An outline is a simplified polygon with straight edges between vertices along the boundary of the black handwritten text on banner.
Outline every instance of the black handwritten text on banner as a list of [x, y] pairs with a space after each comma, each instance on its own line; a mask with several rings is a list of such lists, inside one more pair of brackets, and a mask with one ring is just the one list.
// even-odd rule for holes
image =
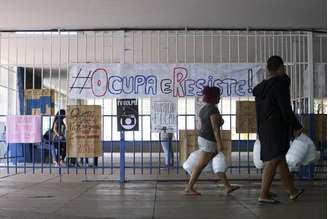
[[203, 87], [209, 85], [221, 88], [223, 96], [247, 96], [252, 95], [252, 88], [263, 79], [264, 69], [262, 65], [256, 64], [186, 64], [182, 65], [172, 64], [76, 64], [70, 67], [69, 78], [69, 97], [77, 99], [123, 97], [144, 97], [146, 96], [169, 97], [201, 96]]

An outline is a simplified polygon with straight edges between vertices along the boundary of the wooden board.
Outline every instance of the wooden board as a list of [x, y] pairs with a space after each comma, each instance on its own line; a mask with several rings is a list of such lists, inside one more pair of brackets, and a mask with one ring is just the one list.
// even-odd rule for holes
[[190, 153], [198, 149], [197, 142], [197, 130], [179, 130], [179, 139], [180, 137], [179, 144], [179, 154], [180, 164], [182, 165], [183, 162], [189, 157]]

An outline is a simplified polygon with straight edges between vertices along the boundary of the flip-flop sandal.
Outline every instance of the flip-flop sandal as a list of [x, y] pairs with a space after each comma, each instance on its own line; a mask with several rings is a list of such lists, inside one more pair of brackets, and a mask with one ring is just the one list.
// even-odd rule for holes
[[296, 200], [303, 194], [305, 190], [303, 189], [299, 190], [295, 195], [291, 195], [290, 194], [289, 199], [294, 201], [295, 200]]
[[225, 193], [228, 195], [237, 190], [240, 189], [240, 186], [232, 186], [234, 187], [231, 187], [231, 189]]
[[258, 202], [262, 204], [278, 204], [281, 202], [275, 199], [271, 199], [273, 198], [268, 199], [258, 198]]

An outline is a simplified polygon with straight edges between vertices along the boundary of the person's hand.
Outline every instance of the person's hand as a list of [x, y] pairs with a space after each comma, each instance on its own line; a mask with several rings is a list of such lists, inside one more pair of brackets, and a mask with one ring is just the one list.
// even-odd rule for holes
[[304, 129], [302, 127], [301, 129], [295, 130], [294, 131], [294, 136], [295, 138], [299, 136], [303, 133]]

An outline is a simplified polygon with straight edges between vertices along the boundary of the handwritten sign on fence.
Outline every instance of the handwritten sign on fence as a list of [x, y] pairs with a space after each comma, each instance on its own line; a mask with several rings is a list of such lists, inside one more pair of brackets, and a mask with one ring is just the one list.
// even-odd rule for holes
[[67, 139], [68, 157], [95, 157], [100, 156], [102, 152], [101, 141], [101, 106], [97, 105], [68, 105], [67, 122]]
[[68, 94], [70, 98], [78, 99], [119, 97], [120, 98], [159, 97], [166, 97], [170, 98], [192, 96], [201, 96], [204, 85], [220, 87], [222, 91], [222, 96], [251, 96], [253, 87], [258, 83], [263, 80], [264, 74], [264, 69], [262, 65], [256, 64], [174, 64], [76, 64], [71, 66], [69, 73], [69, 87]]
[[6, 119], [6, 125], [7, 129], [6, 138], [7, 143], [36, 143], [41, 142], [41, 116], [29, 115], [13, 115], [11, 116], [7, 116]]
[[166, 99], [152, 98], [151, 101], [151, 127], [153, 132], [159, 132], [165, 128], [167, 132], [171, 133], [176, 132], [177, 128], [177, 100], [175, 99]]

